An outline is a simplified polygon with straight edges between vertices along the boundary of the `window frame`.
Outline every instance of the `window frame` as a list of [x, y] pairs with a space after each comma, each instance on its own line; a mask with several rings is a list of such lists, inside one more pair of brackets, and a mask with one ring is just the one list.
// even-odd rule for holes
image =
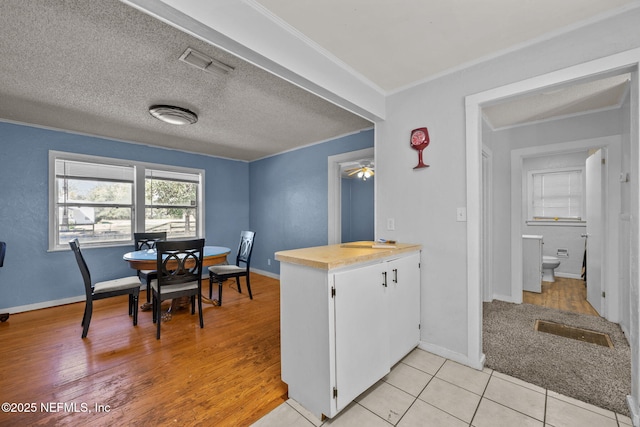
[[[559, 168], [539, 169], [527, 171], [527, 178], [526, 182], [527, 188], [527, 200], [526, 217], [525, 221], [527, 225], [548, 225], [571, 226], [583, 226], [586, 222], [586, 206], [585, 193], [586, 185], [585, 166], [579, 165]], [[563, 173], [569, 173], [572, 172], [580, 172], [581, 191], [580, 202], [581, 217], [575, 219], [571, 217], [535, 219], [533, 206], [534, 192], [534, 175], [541, 175]]]
[[130, 241], [92, 243], [88, 242], [82, 245], [88, 247], [107, 247], [134, 246], [133, 233], [145, 231], [145, 191], [146, 169], [191, 174], [200, 176], [197, 194], [197, 203], [196, 238], [203, 238], [205, 227], [205, 170], [171, 165], [136, 161], [109, 157], [49, 150], [49, 162], [48, 183], [49, 187], [48, 250], [53, 251], [71, 250], [68, 245], [58, 244], [58, 232], [59, 228], [56, 220], [57, 198], [57, 183], [55, 167], [56, 160], [64, 160], [120, 166], [132, 167], [134, 172], [133, 193], [132, 235]]

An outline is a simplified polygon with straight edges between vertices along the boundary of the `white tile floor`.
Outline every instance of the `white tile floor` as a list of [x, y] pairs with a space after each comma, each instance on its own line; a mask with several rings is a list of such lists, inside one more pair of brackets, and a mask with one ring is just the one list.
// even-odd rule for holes
[[386, 427], [390, 425], [405, 426], [464, 427], [538, 426], [559, 427], [624, 427], [632, 425], [630, 418], [550, 391], [489, 369], [478, 371], [419, 349], [415, 349], [393, 368], [388, 375], [361, 395], [334, 418], [323, 422], [315, 417], [291, 399], [281, 405], [254, 424], [255, 427], [285, 426], [300, 427], [323, 426]]

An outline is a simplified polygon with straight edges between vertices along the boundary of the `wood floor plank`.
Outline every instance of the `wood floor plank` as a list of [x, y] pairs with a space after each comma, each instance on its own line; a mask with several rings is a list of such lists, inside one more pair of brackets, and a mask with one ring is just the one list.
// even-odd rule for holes
[[586, 286], [583, 280], [560, 277], [556, 277], [555, 282], [542, 282], [542, 292], [538, 293], [523, 291], [523, 302], [572, 312], [599, 316], [599, 315], [586, 299]]
[[[189, 310], [175, 311], [172, 320], [162, 323], [162, 337], [157, 341], [150, 312], [140, 312], [138, 327], [133, 327], [127, 312], [127, 297], [102, 300], [94, 303], [94, 313], [87, 339], [80, 339], [84, 302], [12, 315], [6, 323], [0, 324], [0, 335], [3, 344], [0, 348], [0, 380], [3, 387], [2, 401], [17, 403], [36, 403], [37, 411], [29, 413], [0, 413], [0, 425], [191, 425], [248, 426], [287, 399], [287, 386], [280, 379], [279, 280], [252, 273], [251, 280], [254, 299], [249, 299], [244, 282], [242, 295], [235, 290], [233, 281], [225, 282], [223, 307], [203, 304], [204, 328], [199, 328], [197, 311], [192, 317]], [[96, 404], [108, 407], [108, 411], [96, 412]], [[203, 293], [208, 295], [208, 284]], [[139, 299], [145, 300], [144, 291]]]

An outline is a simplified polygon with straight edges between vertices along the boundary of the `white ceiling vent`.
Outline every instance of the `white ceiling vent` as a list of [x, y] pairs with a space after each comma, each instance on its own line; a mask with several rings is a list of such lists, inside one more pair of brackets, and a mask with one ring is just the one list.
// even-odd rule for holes
[[208, 56], [191, 48], [187, 48], [179, 59], [201, 70], [218, 75], [224, 75], [234, 70], [234, 68]]

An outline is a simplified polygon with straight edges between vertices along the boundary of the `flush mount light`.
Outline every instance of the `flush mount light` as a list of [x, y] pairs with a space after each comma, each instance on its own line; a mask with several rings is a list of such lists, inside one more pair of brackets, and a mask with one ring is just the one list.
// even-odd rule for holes
[[170, 124], [178, 125], [193, 124], [197, 122], [198, 118], [196, 114], [189, 110], [175, 106], [165, 105], [154, 105], [149, 108], [150, 114], [157, 119]]

